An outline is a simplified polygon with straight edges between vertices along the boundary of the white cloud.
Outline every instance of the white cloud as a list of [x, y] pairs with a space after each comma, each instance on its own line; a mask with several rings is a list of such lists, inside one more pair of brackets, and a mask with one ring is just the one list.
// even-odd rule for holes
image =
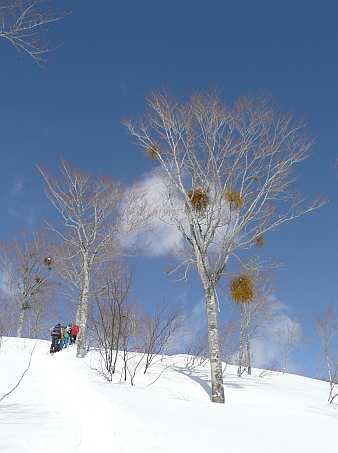
[[163, 212], [164, 200], [167, 200], [167, 188], [162, 177], [157, 173], [153, 172], [146, 175], [132, 190], [137, 190], [137, 193], [141, 194], [144, 201], [157, 213], [151, 220], [146, 223], [142, 229], [131, 235], [124, 240], [124, 246], [127, 248], [135, 246], [145, 254], [151, 256], [165, 256], [183, 248], [184, 244], [182, 235], [178, 230], [168, 215]]
[[291, 351], [290, 354], [288, 368], [292, 370], [298, 367], [296, 364], [292, 362], [292, 350], [302, 338], [302, 329], [300, 323], [292, 319], [284, 313], [280, 312], [286, 308], [281, 305], [275, 314], [272, 321], [264, 330], [263, 335], [253, 339], [251, 346], [252, 346], [253, 362], [255, 367], [262, 368], [268, 367], [274, 365], [282, 366], [282, 359], [285, 351], [289, 346]]

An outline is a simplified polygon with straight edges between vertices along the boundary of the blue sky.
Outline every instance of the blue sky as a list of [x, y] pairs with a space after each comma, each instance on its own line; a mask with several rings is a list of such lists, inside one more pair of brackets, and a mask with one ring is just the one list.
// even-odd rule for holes
[[[138, 117], [145, 108], [145, 97], [155, 89], [163, 88], [178, 96], [186, 96], [197, 90], [217, 87], [229, 102], [242, 95], [268, 95], [278, 104], [306, 121], [310, 132], [316, 139], [312, 157], [299, 168], [299, 189], [309, 196], [321, 193], [329, 197], [330, 203], [325, 207], [269, 235], [265, 255], [284, 261], [285, 267], [277, 272], [277, 296], [286, 306], [288, 315], [302, 320], [306, 342], [299, 353], [303, 371], [313, 374], [315, 370], [316, 344], [312, 327], [312, 315], [325, 304], [338, 304], [336, 293], [338, 272], [336, 259], [338, 222], [336, 198], [338, 177], [336, 165], [338, 120], [338, 31], [337, 27], [338, 7], [334, 2], [290, 1], [280, 2], [262, 1], [164, 2], [94, 2], [101, 5], [94, 10], [93, 2], [75, 0], [57, 2], [72, 10], [72, 15], [52, 28], [52, 40], [63, 45], [50, 55], [47, 68], [41, 69], [26, 57], [19, 55], [4, 42], [0, 42], [1, 67], [0, 74], [1, 173], [0, 184], [0, 198], [2, 209], [0, 238], [8, 239], [23, 229], [38, 227], [46, 216], [54, 215], [43, 193], [43, 186], [35, 167], [38, 161], [55, 168], [59, 154], [85, 170], [98, 174], [108, 174], [130, 184], [152, 169], [153, 165], [132, 142], [120, 122], [124, 117]], [[156, 302], [180, 300], [190, 310], [201, 300], [200, 290], [195, 280], [186, 284], [170, 282], [164, 273], [166, 258], [137, 257], [133, 264], [135, 275], [135, 293], [150, 309]]]

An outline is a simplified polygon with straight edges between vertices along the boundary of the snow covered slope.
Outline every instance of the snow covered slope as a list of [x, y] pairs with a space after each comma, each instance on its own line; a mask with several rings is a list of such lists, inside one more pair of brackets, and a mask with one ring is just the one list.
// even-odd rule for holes
[[[184, 356], [166, 357], [149, 370], [149, 375], [143, 375], [141, 369], [136, 378], [134, 386], [105, 381], [94, 368], [98, 366], [98, 352], [90, 352], [85, 360], [75, 359], [75, 348], [70, 348], [53, 356], [48, 353], [49, 343], [39, 339], [34, 352], [31, 367], [18, 389], [0, 404], [0, 453], [166, 453], [170, 452], [217, 453], [322, 453], [338, 451], [338, 407], [330, 407], [326, 404], [327, 384], [300, 376], [271, 373], [259, 378], [260, 371], [255, 370], [252, 377], [236, 378], [233, 367], [228, 368], [226, 376], [226, 405], [210, 404], [208, 393], [208, 366], [196, 368], [192, 373], [184, 367]], [[0, 354], [0, 396], [12, 386], [25, 368], [35, 341], [11, 338], [4, 338]]]

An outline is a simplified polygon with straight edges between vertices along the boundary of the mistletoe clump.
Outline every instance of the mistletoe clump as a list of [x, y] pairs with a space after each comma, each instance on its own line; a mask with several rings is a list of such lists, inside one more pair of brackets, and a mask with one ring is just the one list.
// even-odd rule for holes
[[189, 190], [188, 195], [188, 196], [193, 207], [196, 211], [200, 212], [204, 211], [207, 207], [209, 203], [209, 198], [207, 193], [208, 192], [201, 188], [196, 188], [198, 189], [193, 189]]
[[231, 296], [235, 303], [250, 303], [255, 297], [255, 287], [253, 278], [248, 274], [243, 274], [237, 277], [236, 277], [231, 280], [230, 285]]
[[160, 156], [160, 154], [158, 146], [152, 143], [148, 146], [147, 150], [147, 154], [150, 159], [155, 160], [159, 158]]
[[236, 191], [230, 190], [225, 193], [225, 197], [228, 202], [233, 209], [239, 210], [243, 207], [244, 201], [240, 193]]

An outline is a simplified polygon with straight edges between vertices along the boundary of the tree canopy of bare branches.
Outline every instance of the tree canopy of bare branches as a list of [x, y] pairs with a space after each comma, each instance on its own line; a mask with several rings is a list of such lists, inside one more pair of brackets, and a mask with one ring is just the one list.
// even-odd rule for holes
[[295, 122], [291, 114], [284, 114], [276, 110], [267, 101], [242, 99], [233, 106], [224, 104], [215, 94], [195, 95], [184, 103], [160, 93], [149, 97], [149, 112], [140, 123], [126, 122], [130, 133], [153, 160], [158, 163], [165, 188], [162, 211], [158, 215], [165, 221], [172, 224], [181, 232], [186, 244], [185, 254], [176, 268], [186, 271], [192, 266], [197, 269], [204, 290], [208, 323], [210, 357], [212, 381], [212, 401], [224, 403], [224, 395], [218, 331], [217, 306], [215, 288], [223, 275], [229, 259], [239, 250], [261, 242], [264, 234], [323, 205], [323, 199], [316, 200], [307, 204], [297, 196], [293, 187], [294, 180], [293, 171], [296, 166], [308, 157], [312, 141], [307, 138], [303, 124]]
[[33, 60], [39, 64], [44, 63], [47, 55], [51, 48], [46, 39], [46, 32], [49, 25], [62, 19], [66, 13], [56, 13], [52, 6], [52, 1], [48, 0], [0, 0], [0, 38], [4, 39], [17, 49], [29, 55]]

